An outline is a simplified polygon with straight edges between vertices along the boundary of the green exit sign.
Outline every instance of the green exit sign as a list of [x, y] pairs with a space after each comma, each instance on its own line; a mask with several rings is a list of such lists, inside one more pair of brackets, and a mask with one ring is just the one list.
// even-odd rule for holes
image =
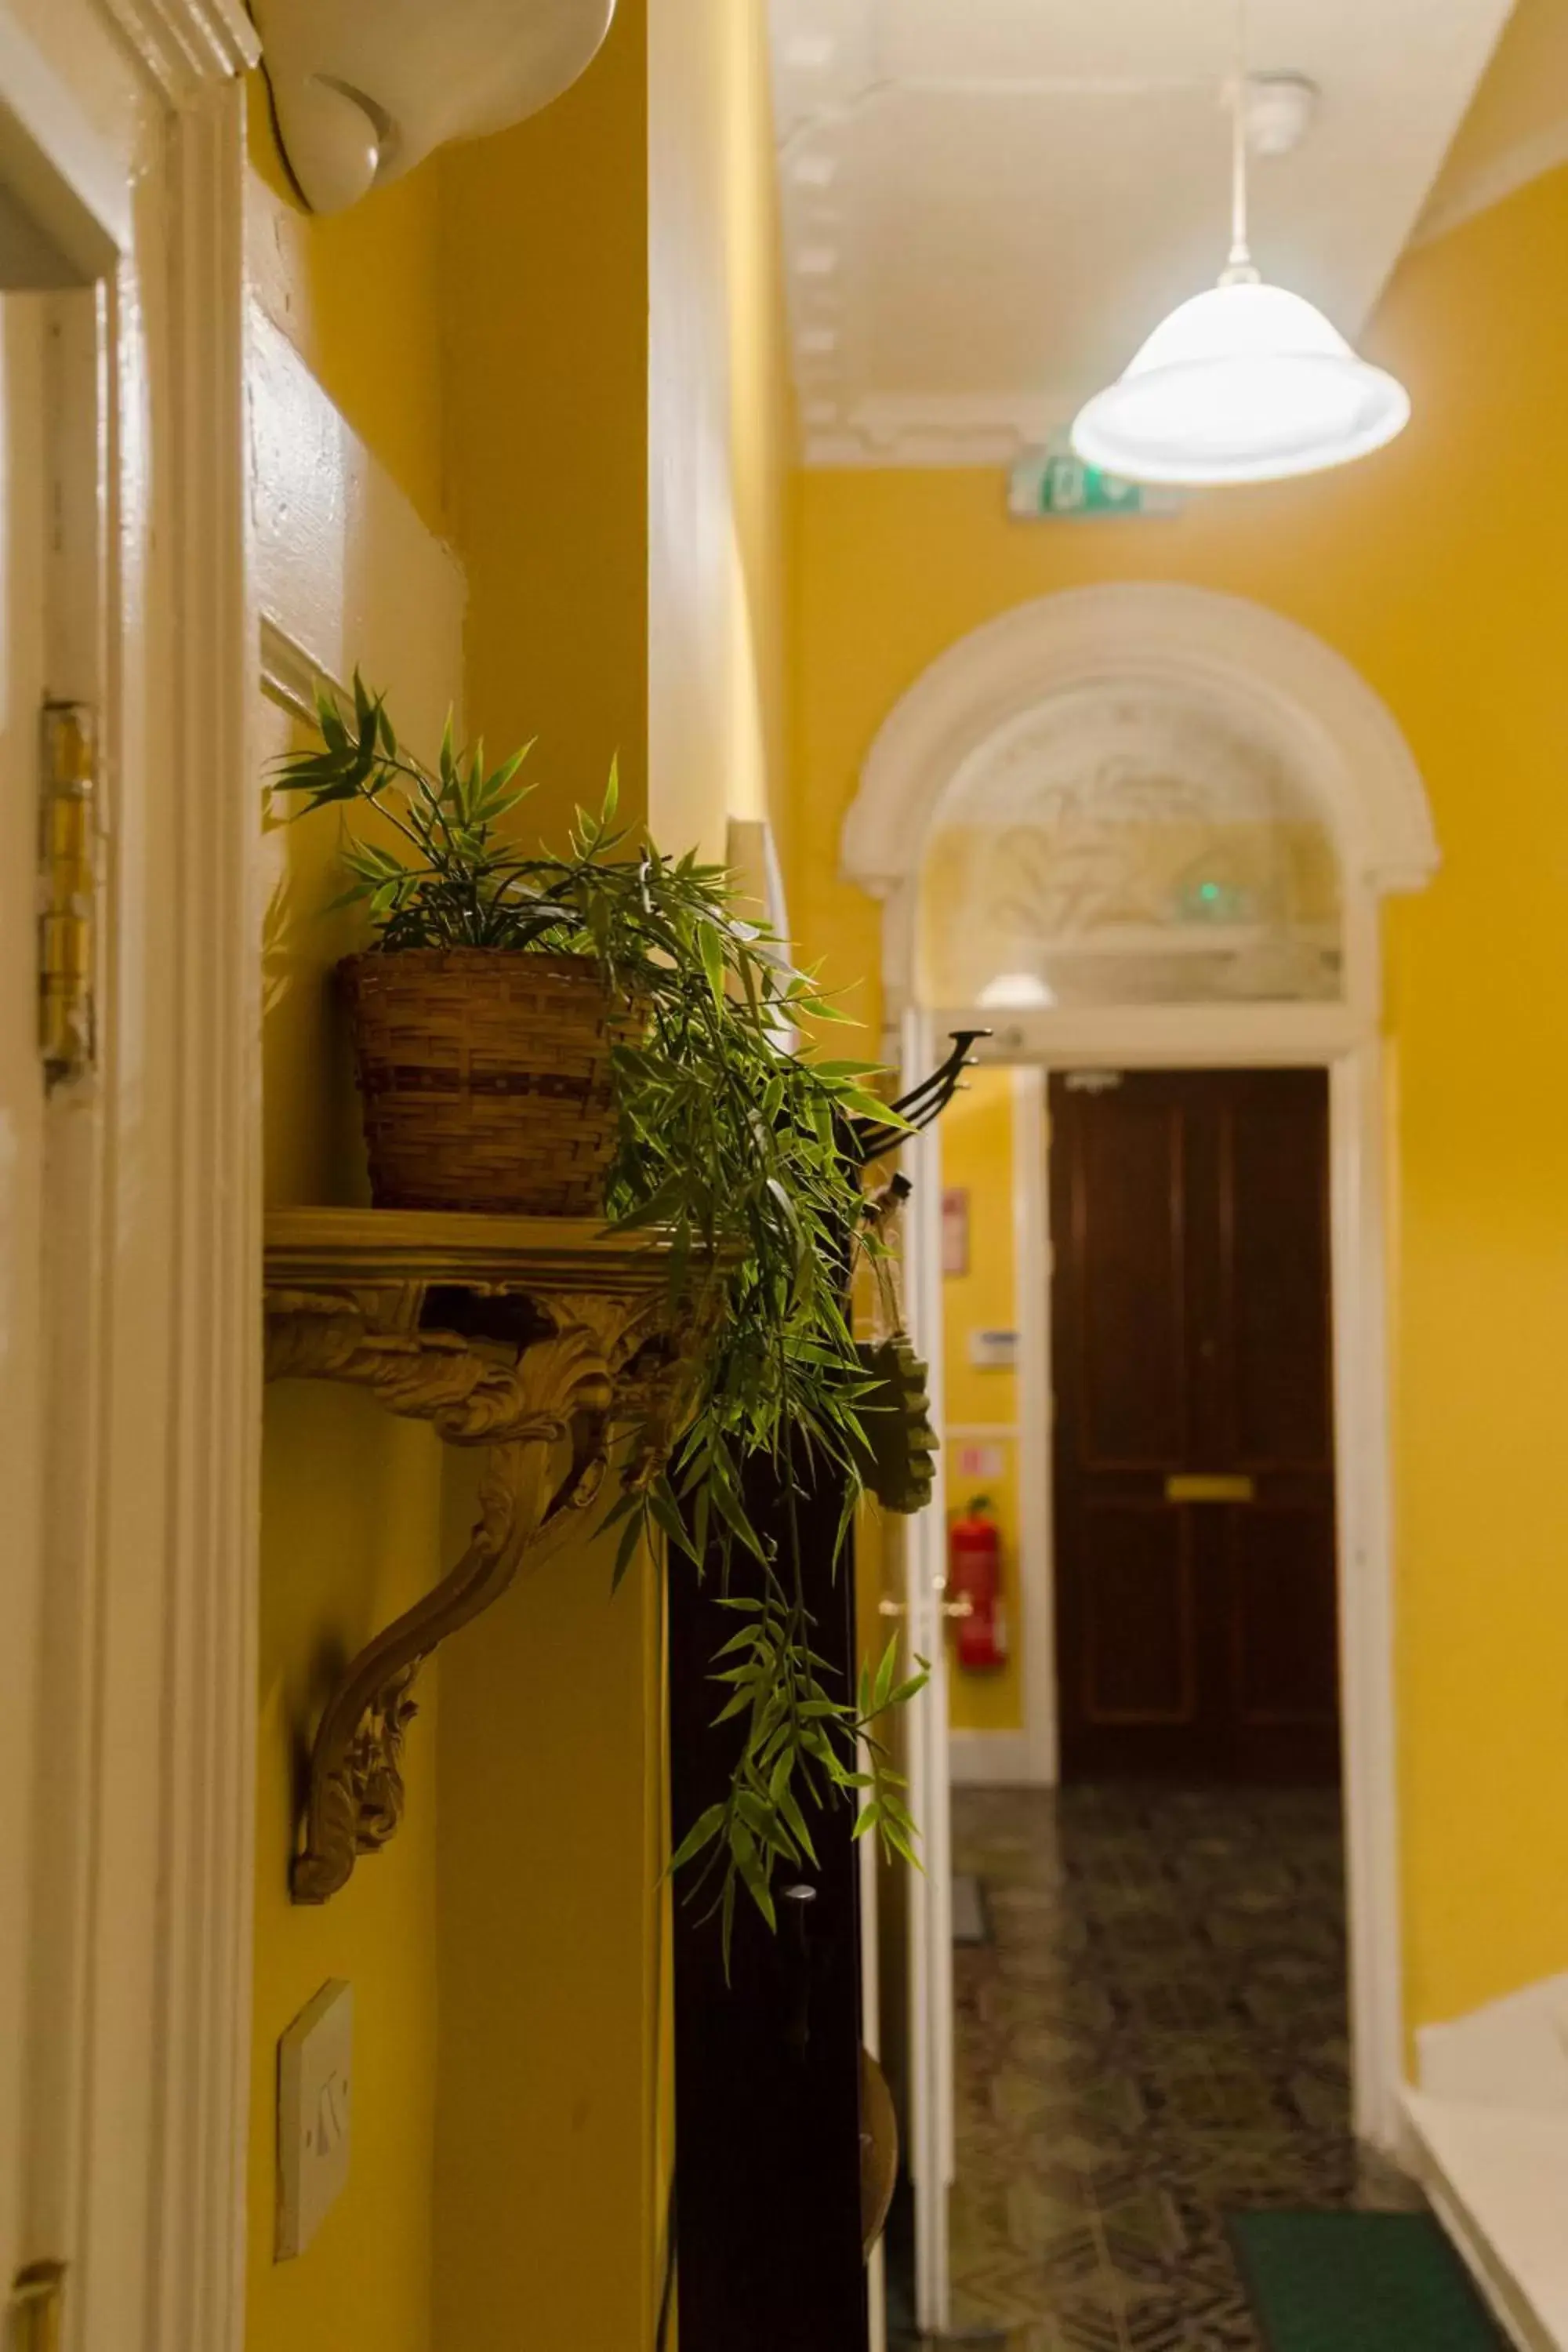
[[1014, 516], [1028, 519], [1152, 515], [1168, 515], [1181, 510], [1181, 497], [1170, 489], [1130, 482], [1083, 463], [1065, 442], [1026, 454], [1012, 467], [1008, 509]]

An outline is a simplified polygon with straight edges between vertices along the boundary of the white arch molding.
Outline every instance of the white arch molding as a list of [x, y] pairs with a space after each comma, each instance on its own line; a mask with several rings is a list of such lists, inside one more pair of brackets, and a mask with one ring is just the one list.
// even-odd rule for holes
[[890, 713], [874, 742], [842, 832], [842, 874], [885, 905], [882, 979], [889, 1030], [916, 1000], [915, 915], [920, 874], [936, 807], [958, 771], [1033, 709], [1065, 688], [1162, 687], [1206, 698], [1245, 735], [1262, 735], [1289, 748], [1292, 767], [1317, 798], [1339, 851], [1362, 1024], [1375, 1014], [1375, 924], [1356, 926], [1384, 895], [1421, 889], [1435, 873], [1439, 855], [1425, 788], [1405, 739], [1385, 706], [1351, 665], [1321, 640], [1287, 618], [1247, 599], [1189, 586], [1126, 583], [1064, 592], [1014, 609], [960, 640], [928, 668]]
[[[841, 836], [842, 874], [884, 905], [882, 971], [888, 1039], [967, 1023], [1000, 1030], [985, 1054], [1016, 1068], [1020, 1430], [1046, 1431], [1050, 1412], [1046, 1073], [1061, 1067], [1318, 1065], [1330, 1074], [1345, 1798], [1355, 2128], [1390, 2150], [1398, 2147], [1405, 2068], [1394, 1665], [1384, 1187], [1385, 1112], [1381, 1048], [1380, 900], [1425, 887], [1438, 866], [1437, 844], [1423, 780], [1393, 715], [1349, 662], [1301, 626], [1248, 600], [1190, 586], [1128, 583], [1065, 592], [1017, 607], [959, 641], [933, 663], [890, 712], [872, 747]], [[1110, 689], [1153, 686], [1205, 702], [1239, 734], [1279, 746], [1320, 807], [1340, 856], [1346, 959], [1342, 1002], [1062, 1008], [991, 1013], [921, 1003], [917, 919], [921, 872], [939, 807], [952, 780], [1050, 698], [1101, 681]], [[1026, 1728], [993, 1769], [973, 1756], [954, 1758], [962, 1777], [1055, 1780], [1057, 1730], [1049, 1447], [1020, 1445]]]

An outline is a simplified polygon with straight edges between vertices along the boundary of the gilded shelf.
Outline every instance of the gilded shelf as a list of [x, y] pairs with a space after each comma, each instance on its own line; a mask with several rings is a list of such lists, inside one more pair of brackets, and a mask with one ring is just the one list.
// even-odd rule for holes
[[295, 1901], [322, 1903], [347, 1883], [359, 1854], [380, 1850], [395, 1832], [404, 1810], [403, 1747], [418, 1669], [446, 1638], [491, 1607], [524, 1568], [536, 1566], [581, 1520], [602, 1491], [617, 1433], [637, 1432], [618, 1475], [634, 1486], [656, 1475], [683, 1420], [693, 1354], [716, 1302], [672, 1301], [667, 1243], [657, 1234], [613, 1234], [595, 1221], [471, 1216], [437, 1213], [300, 1208], [271, 1212], [266, 1224], [267, 1377], [323, 1379], [365, 1388], [392, 1413], [429, 1422], [447, 1444], [483, 1451], [479, 1517], [464, 1556], [428, 1594], [375, 1638], [349, 1668], [315, 1735], [300, 1843], [290, 1869]]

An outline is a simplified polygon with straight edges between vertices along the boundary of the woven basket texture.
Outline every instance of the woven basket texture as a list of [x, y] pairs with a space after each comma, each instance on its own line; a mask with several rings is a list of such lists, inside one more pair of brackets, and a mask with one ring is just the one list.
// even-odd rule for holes
[[364, 953], [347, 959], [338, 967], [351, 1010], [373, 1195], [376, 1206], [502, 1214], [589, 1216], [603, 1213], [606, 1174], [617, 1135], [611, 1084], [611, 1054], [616, 1045], [636, 1041], [645, 1024], [632, 1003], [610, 998], [591, 959], [475, 949]]

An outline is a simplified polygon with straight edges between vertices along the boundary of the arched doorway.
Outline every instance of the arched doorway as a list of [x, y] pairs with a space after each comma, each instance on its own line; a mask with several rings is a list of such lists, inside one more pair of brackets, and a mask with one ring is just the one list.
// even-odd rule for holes
[[[987, 1057], [1015, 1071], [1020, 1297], [1045, 1298], [1049, 1282], [1045, 1100], [1051, 1073], [1315, 1069], [1327, 1075], [1338, 1577], [1354, 2123], [1363, 2139], [1393, 2146], [1404, 2070], [1389, 1516], [1384, 1168], [1386, 1139], [1381, 1027], [1381, 899], [1426, 884], [1438, 860], [1424, 786], [1395, 722], [1365, 681], [1322, 641], [1259, 605], [1196, 589], [1136, 584], [1068, 592], [1014, 610], [942, 654], [892, 711], [873, 746], [842, 835], [844, 874], [883, 902], [883, 988], [890, 1037], [917, 1060], [947, 1028], [989, 1025]], [[942, 2171], [946, 2137], [942, 2040], [951, 1992], [940, 1949], [917, 1953], [910, 2007], [930, 2045], [911, 2069], [924, 2316], [945, 2314]], [[1053, 1779], [1056, 1739], [1050, 1448], [1039, 1445], [1020, 1470], [1027, 1778]], [[1019, 1316], [1019, 1423], [1046, 1427], [1053, 1394], [1046, 1315]], [[934, 1353], [941, 1293], [936, 1219], [916, 1221], [928, 1266], [910, 1269], [924, 1347]], [[937, 1513], [915, 1538], [910, 1597], [941, 1576], [943, 1529]], [[945, 1855], [946, 1763], [932, 1738], [921, 1792]], [[921, 1899], [927, 1940], [942, 1934], [940, 1902]], [[923, 1172], [929, 1199], [942, 1181], [933, 1142]]]

